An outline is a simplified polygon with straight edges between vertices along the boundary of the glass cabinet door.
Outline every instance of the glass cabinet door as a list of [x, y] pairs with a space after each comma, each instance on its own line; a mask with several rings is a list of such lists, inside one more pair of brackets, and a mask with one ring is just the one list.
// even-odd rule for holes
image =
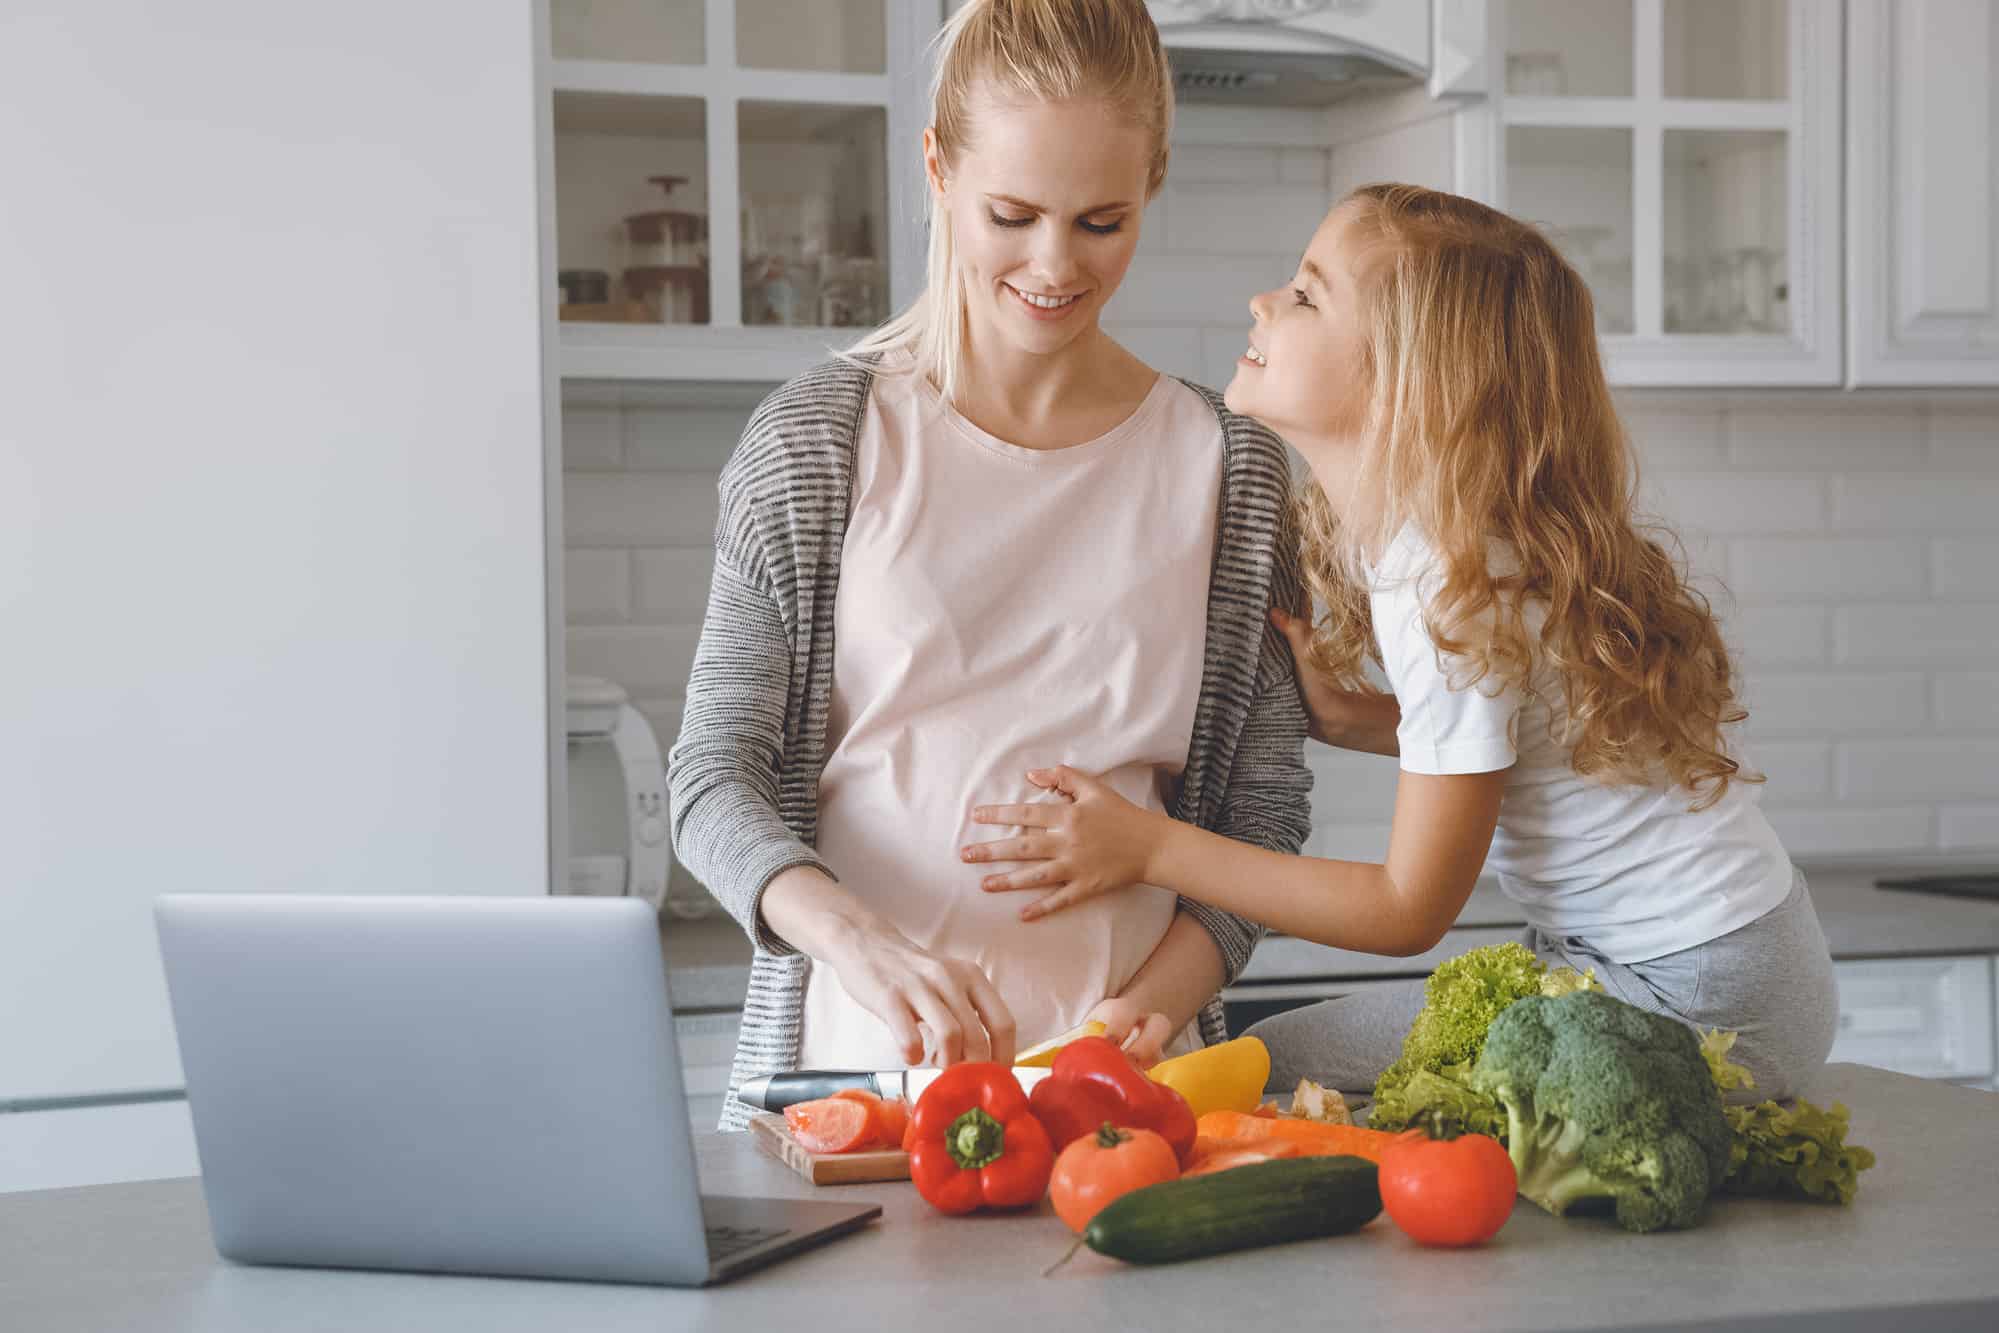
[[744, 324], [852, 328], [875, 325], [887, 318], [886, 115], [880, 107], [834, 107], [747, 101], [740, 104], [742, 289], [741, 308]]
[[1491, 50], [1504, 66], [1497, 101], [1496, 148], [1504, 164], [1491, 185], [1506, 211], [1542, 226], [1591, 286], [1612, 375], [1623, 383], [1839, 383], [1839, 7], [1808, 0], [1495, 0]]
[[[921, 187], [917, 150], [927, 86], [925, 44], [942, 18], [937, 0], [550, 0], [553, 167], [564, 374], [591, 377], [780, 379], [823, 357], [830, 330], [857, 330], [883, 322], [896, 306], [891, 286], [919, 272]], [[904, 151], [892, 165], [891, 141]]]
[[707, 324], [710, 314], [706, 108], [701, 99], [556, 92], [554, 102], [558, 283], [561, 290], [560, 319], [567, 322]]

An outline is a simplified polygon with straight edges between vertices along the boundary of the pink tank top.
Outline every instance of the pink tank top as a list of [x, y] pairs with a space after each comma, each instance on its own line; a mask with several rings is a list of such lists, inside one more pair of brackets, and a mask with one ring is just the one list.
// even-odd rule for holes
[[[1048, 799], [1023, 777], [1027, 767], [1065, 763], [1102, 775], [1131, 801], [1163, 810], [1165, 787], [1184, 767], [1200, 688], [1222, 461], [1221, 424], [1197, 393], [1162, 375], [1132, 416], [1099, 438], [1057, 451], [1019, 448], [984, 432], [944, 404], [927, 379], [905, 373], [878, 377], [858, 439], [851, 513], [843, 548], [826, 766], [820, 782], [818, 849], [845, 885], [922, 947], [978, 963], [1012, 1009], [1022, 1047], [1074, 1027], [1096, 1003], [1121, 991], [1158, 944], [1176, 913], [1173, 893], [1141, 884], [1029, 925], [1017, 919], [1030, 894], [986, 894], [978, 883], [997, 867], [961, 863], [958, 847], [1014, 832], [970, 823], [973, 805]], [[800, 1064], [809, 1068], [899, 1068], [905, 1063], [886, 1026], [851, 999], [828, 967], [813, 966], [806, 986]]]

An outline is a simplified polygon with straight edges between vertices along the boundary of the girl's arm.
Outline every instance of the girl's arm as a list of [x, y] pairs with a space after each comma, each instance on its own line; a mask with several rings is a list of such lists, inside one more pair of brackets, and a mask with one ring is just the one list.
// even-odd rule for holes
[[1033, 865], [983, 881], [988, 891], [1035, 889], [1045, 894], [1022, 911], [1031, 920], [1131, 882], [1152, 883], [1303, 939], [1356, 951], [1402, 956], [1424, 952], [1440, 941], [1470, 895], [1495, 830], [1507, 771], [1439, 776], [1401, 773], [1388, 855], [1382, 865], [1285, 855], [1238, 843], [1134, 806], [1104, 784], [1066, 767], [1030, 773], [1030, 779], [1070, 797], [1068, 803], [983, 807], [973, 813], [976, 822], [1028, 826], [1026, 835], [965, 848], [967, 861], [1033, 861]]
[[1287, 641], [1298, 670], [1299, 692], [1310, 719], [1309, 735], [1329, 746], [1389, 756], [1399, 755], [1397, 730], [1402, 714], [1393, 694], [1339, 690], [1310, 668], [1309, 643], [1310, 621], [1273, 608], [1269, 618]]
[[1142, 1068], [1158, 1063], [1169, 1040], [1198, 1017], [1201, 1010], [1226, 982], [1224, 959], [1220, 947], [1206, 926], [1185, 910], [1177, 912], [1165, 936], [1119, 995], [1104, 1001], [1086, 1017], [1106, 1023], [1105, 1035], [1122, 1046]]

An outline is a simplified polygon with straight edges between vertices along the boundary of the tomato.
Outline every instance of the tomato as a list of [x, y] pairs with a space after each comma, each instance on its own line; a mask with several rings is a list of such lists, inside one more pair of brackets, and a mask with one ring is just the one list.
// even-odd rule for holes
[[888, 1149], [906, 1148], [904, 1141], [909, 1126], [910, 1110], [908, 1102], [902, 1098], [884, 1099], [867, 1090], [848, 1088], [835, 1093], [834, 1098], [855, 1101], [869, 1107], [875, 1117], [869, 1133], [873, 1142], [865, 1146]]
[[795, 1104], [785, 1109], [784, 1116], [795, 1140], [810, 1153], [834, 1154], [856, 1151], [872, 1145], [878, 1124], [878, 1118], [874, 1108], [858, 1100], [836, 1097]]
[[1179, 1178], [1179, 1162], [1173, 1149], [1161, 1135], [1148, 1129], [1116, 1128], [1107, 1123], [1094, 1132], [1072, 1141], [1057, 1158], [1050, 1184], [1050, 1196], [1057, 1215], [1076, 1233], [1081, 1233], [1096, 1213], [1119, 1197], [1138, 1189]]
[[1506, 1149], [1490, 1136], [1469, 1133], [1450, 1140], [1432, 1139], [1419, 1129], [1402, 1134], [1382, 1155], [1377, 1178], [1384, 1209], [1404, 1232], [1422, 1245], [1463, 1246], [1480, 1244], [1495, 1235], [1510, 1216], [1517, 1192], [1516, 1173]]

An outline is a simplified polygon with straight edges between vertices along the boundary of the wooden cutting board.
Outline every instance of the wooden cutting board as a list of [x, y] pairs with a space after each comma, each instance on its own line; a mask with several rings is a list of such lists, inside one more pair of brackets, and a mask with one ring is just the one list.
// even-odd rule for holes
[[910, 1178], [909, 1154], [900, 1150], [875, 1150], [838, 1154], [822, 1154], [809, 1151], [794, 1139], [782, 1114], [760, 1114], [750, 1119], [749, 1132], [759, 1148], [794, 1170], [816, 1186], [906, 1180]]

